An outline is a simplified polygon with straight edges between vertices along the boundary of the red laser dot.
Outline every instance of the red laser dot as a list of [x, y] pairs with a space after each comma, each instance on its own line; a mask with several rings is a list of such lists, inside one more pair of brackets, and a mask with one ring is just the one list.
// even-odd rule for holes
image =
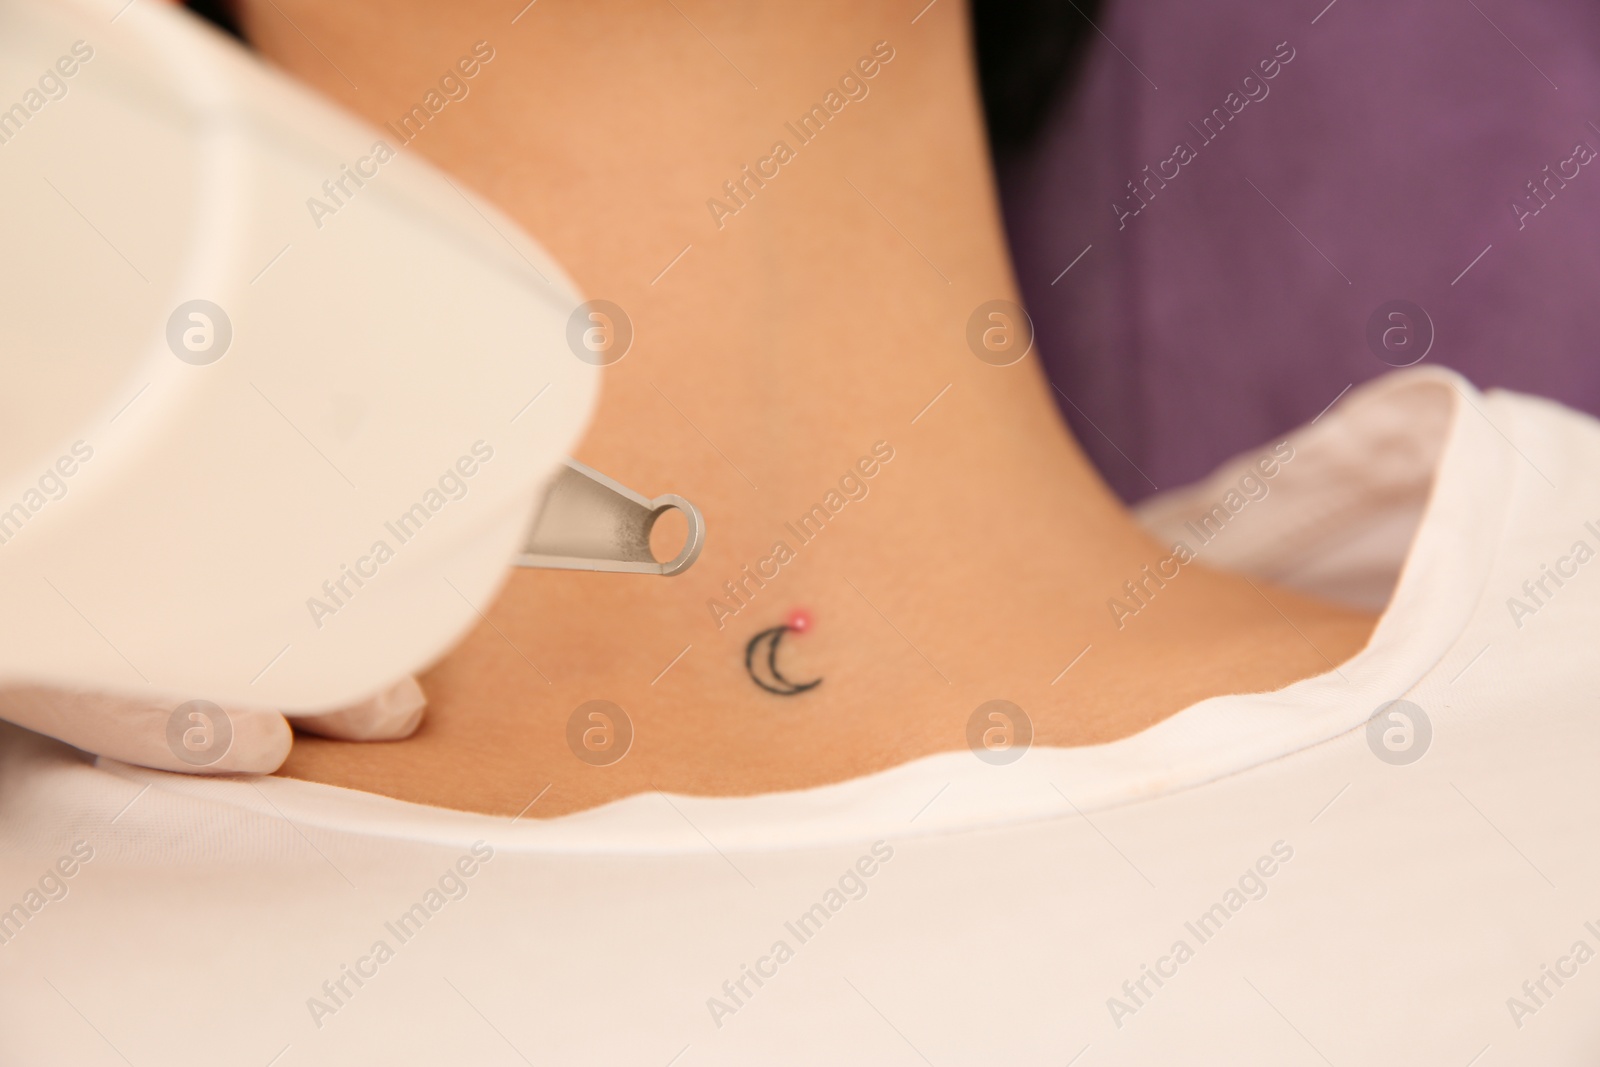
[[812, 623], [812, 618], [807, 611], [796, 609], [789, 617], [786, 624], [791, 631], [803, 633], [809, 629]]

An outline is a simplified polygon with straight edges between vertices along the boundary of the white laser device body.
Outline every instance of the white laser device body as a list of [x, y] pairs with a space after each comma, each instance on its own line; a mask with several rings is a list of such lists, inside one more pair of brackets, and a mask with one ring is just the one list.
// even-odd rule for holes
[[[588, 308], [559, 267], [509, 219], [396, 141], [327, 105], [183, 11], [152, 3], [2, 0], [0, 17], [0, 269], [0, 337], [6, 366], [0, 425], [0, 686], [34, 683], [314, 712], [358, 701], [438, 658], [479, 617], [513, 563], [671, 574], [691, 564], [704, 538], [699, 513], [677, 496], [649, 500], [564, 458], [591, 416], [601, 371], [568, 343], [569, 323]], [[663, 565], [649, 555], [649, 523], [670, 506], [686, 511], [691, 534], [678, 558]], [[334, 213], [311, 210], [326, 181], [344, 179]]]

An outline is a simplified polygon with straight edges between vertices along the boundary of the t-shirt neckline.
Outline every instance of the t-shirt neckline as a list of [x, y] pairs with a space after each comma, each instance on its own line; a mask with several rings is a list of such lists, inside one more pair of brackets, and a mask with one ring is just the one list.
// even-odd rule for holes
[[1482, 407], [1483, 395], [1453, 371], [1430, 368], [1395, 372], [1351, 392], [1337, 407], [1287, 437], [1298, 453], [1373, 447], [1373, 424], [1405, 425], [1408, 409], [1442, 398], [1449, 407], [1430, 491], [1390, 600], [1366, 649], [1334, 669], [1269, 693], [1223, 695], [1193, 704], [1142, 732], [1109, 743], [1070, 748], [1035, 747], [1014, 763], [997, 768], [963, 749], [930, 755], [862, 777], [801, 790], [737, 797], [637, 794], [580, 812], [547, 819], [514, 819], [450, 810], [324, 784], [277, 777], [205, 778], [138, 768], [101, 758], [97, 765], [123, 777], [215, 803], [252, 808], [308, 826], [368, 836], [457, 845], [487, 838], [498, 847], [557, 853], [669, 853], [717, 849], [766, 850], [955, 832], [1090, 813], [1204, 785], [1336, 737], [1363, 725], [1379, 705], [1402, 696], [1451, 650], [1467, 624], [1481, 595], [1499, 539], [1513, 475], [1511, 456]]

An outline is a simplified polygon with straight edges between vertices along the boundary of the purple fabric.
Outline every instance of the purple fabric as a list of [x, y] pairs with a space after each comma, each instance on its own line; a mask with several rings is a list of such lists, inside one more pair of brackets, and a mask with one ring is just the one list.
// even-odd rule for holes
[[[1076, 87], [1061, 101], [1036, 152], [1001, 169], [1005, 214], [1021, 286], [1065, 416], [1110, 483], [1129, 501], [1195, 479], [1225, 458], [1318, 415], [1347, 386], [1385, 372], [1405, 359], [1405, 341], [1426, 341], [1426, 324], [1386, 318], [1369, 345], [1368, 319], [1389, 300], [1409, 300], [1425, 310], [1435, 333], [1425, 361], [1452, 366], [1481, 386], [1504, 385], [1600, 413], [1600, 159], [1586, 163], [1600, 145], [1600, 5], [1592, 0], [1414, 0], [1404, 3], [1236, 0], [1112, 0]], [[1259, 64], [1293, 52], [1268, 80]]]

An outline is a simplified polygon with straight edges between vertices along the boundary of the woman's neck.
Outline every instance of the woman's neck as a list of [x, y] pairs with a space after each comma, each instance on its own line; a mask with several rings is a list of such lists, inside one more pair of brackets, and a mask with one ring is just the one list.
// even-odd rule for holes
[[[623, 307], [636, 331], [628, 356], [605, 371], [602, 406], [582, 451], [600, 467], [645, 486], [694, 482], [719, 515], [717, 543], [728, 548], [732, 522], [763, 519], [760, 504], [834, 480], [841, 460], [880, 439], [944, 433], [1015, 451], [972, 456], [968, 469], [987, 478], [999, 464], [1055, 462], [1072, 471], [1074, 496], [1096, 481], [1061, 429], [1036, 357], [1002, 369], [980, 362], [966, 343], [968, 320], [981, 303], [1017, 299], [1001, 237], [960, 5], [935, 5], [913, 26], [903, 4], [581, 4], [540, 0], [511, 24], [517, 5], [331, 5], [283, 1], [245, 8], [247, 32], [265, 55], [380, 127], [392, 142], [415, 127], [400, 122], [432, 92], [447, 102], [401, 150], [425, 156], [505, 209], [548, 248], [588, 295]], [[439, 92], [439, 81], [481, 40], [492, 53], [456, 101]], [[962, 430], [996, 415], [1017, 430], [1009, 435]], [[952, 388], [912, 430], [909, 420], [948, 384]], [[1099, 493], [1082, 504], [1109, 511], [1112, 502]]]
[[[1232, 579], [1207, 574], [1177, 585], [1139, 635], [1117, 633], [1105, 601], [1163, 554], [1109, 495], [1061, 424], [1035, 354], [1005, 367], [1008, 318], [990, 319], [987, 304], [1017, 300], [1001, 235], [961, 5], [936, 4], [916, 19], [901, 4], [585, 4], [360, 6], [244, 0], [243, 25], [263, 54], [376, 124], [398, 123], [466, 56], [479, 68], [406, 145], [484, 194], [536, 235], [588, 295], [624, 308], [635, 334], [625, 358], [605, 369], [601, 406], [577, 457], [647, 493], [682, 492], [704, 510], [711, 536], [697, 565], [674, 580], [553, 573], [517, 573], [482, 626], [425, 678], [430, 718], [413, 740], [375, 747], [301, 739], [285, 772], [456, 807], [515, 812], [545, 782], [555, 783], [535, 814], [555, 814], [647, 788], [735, 794], [819, 784], [965, 744], [965, 722], [979, 703], [1003, 697], [1029, 709], [1041, 743], [1071, 744], [1125, 735], [1205, 695], [1281, 684], [1328, 667], [1277, 614], [1287, 610], [1339, 659], [1360, 645], [1369, 622], [1280, 595], [1270, 604]], [[602, 771], [572, 757], [565, 732], [572, 711], [593, 698], [622, 705], [635, 727], [635, 750]], [[824, 683], [797, 695], [775, 696], [745, 670], [748, 642], [805, 608], [814, 625], [782, 646], [789, 676]], [[1062, 666], [1094, 642], [1102, 651], [1053, 688]]]

